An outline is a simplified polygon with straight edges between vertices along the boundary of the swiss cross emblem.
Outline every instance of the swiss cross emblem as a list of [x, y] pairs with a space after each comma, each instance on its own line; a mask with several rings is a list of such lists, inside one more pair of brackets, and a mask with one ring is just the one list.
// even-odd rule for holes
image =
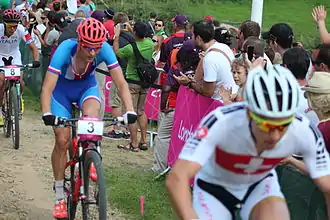
[[201, 127], [196, 130], [196, 135], [194, 136], [198, 139], [201, 139], [207, 136], [208, 132], [208, 131], [207, 127], [203, 126]]
[[269, 171], [275, 167], [283, 158], [265, 158], [247, 155], [242, 155], [225, 152], [225, 151], [218, 147], [216, 147], [215, 158], [217, 164], [224, 169], [225, 169], [234, 173], [241, 174], [261, 174]]

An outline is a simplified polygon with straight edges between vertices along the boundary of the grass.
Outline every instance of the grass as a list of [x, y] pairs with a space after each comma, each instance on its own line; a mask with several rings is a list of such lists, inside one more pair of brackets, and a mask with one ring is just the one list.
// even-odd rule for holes
[[[324, 4], [329, 10], [330, 6], [330, 1], [304, 0], [297, 1], [277, 0], [264, 0], [263, 21], [262, 27], [264, 31], [267, 31], [274, 23], [285, 22], [291, 25], [295, 31], [296, 40], [302, 41], [307, 44], [313, 43], [314, 39], [318, 37], [318, 32], [311, 13], [313, 7], [320, 4]], [[251, 0], [247, 3], [237, 4], [229, 2], [225, 2], [216, 4], [201, 4], [197, 6], [191, 4], [187, 5], [184, 10], [191, 14], [199, 15], [201, 17], [207, 15], [211, 15], [220, 20], [220, 21], [227, 20], [236, 22], [240, 22], [251, 18]], [[328, 25], [330, 20], [328, 16], [327, 21]]]
[[[171, 208], [163, 180], [153, 181], [154, 176], [152, 173], [136, 168], [118, 167], [114, 167], [110, 169], [106, 169], [107, 185], [109, 190], [108, 197], [110, 206], [115, 207], [127, 215], [129, 219], [139, 220], [137, 219], [150, 220], [161, 220], [176, 219]], [[140, 209], [139, 200], [140, 196], [145, 196], [145, 211], [144, 216], [140, 216]]]
[[26, 110], [37, 112], [41, 112], [41, 108], [40, 97], [33, 94], [31, 90], [26, 86], [24, 88], [23, 98], [24, 100], [24, 106]]
[[[176, 2], [168, 0], [167, 2], [157, 1], [156, 5], [154, 0], [145, 0], [138, 3], [138, 1], [130, 1], [124, 4], [124, 9], [128, 9], [125, 11], [133, 11], [134, 14], [141, 14], [140, 10], [144, 10], [142, 16], [146, 17], [150, 11], [155, 11], [163, 17], [167, 17], [168, 22], [170, 14], [179, 11], [187, 15], [191, 21], [201, 19], [207, 15], [212, 15], [214, 18], [223, 22], [228, 21], [238, 24], [245, 20], [250, 19], [251, 13], [252, 0], [248, 1], [243, 1], [239, 3], [234, 3], [230, 1], [219, 1], [215, 3], [204, 3], [194, 4], [187, 0], [177, 0]], [[318, 5], [322, 4], [326, 6], [326, 8], [330, 9], [330, 2], [323, 0], [290, 0], [264, 0], [263, 15], [263, 22], [262, 27], [263, 31], [267, 31], [274, 23], [285, 22], [291, 25], [294, 31], [296, 40], [303, 42], [306, 48], [311, 48], [316, 46], [319, 42], [319, 38], [317, 29], [311, 14], [312, 8]], [[119, 7], [118, 1], [111, 1], [111, 5], [108, 0], [109, 5], [113, 7]], [[143, 8], [137, 7], [141, 4], [143, 4]], [[329, 24], [330, 20], [328, 15], [327, 23]]]

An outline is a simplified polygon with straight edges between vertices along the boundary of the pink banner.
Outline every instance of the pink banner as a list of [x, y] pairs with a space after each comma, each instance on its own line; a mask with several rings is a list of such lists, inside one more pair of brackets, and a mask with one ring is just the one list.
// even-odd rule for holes
[[[145, 104], [145, 112], [147, 116], [148, 119], [157, 120], [158, 120], [159, 109], [160, 107], [160, 98], [161, 90], [159, 89], [150, 88], [148, 92]], [[107, 76], [106, 75], [105, 89], [104, 87], [105, 101], [105, 112], [111, 112], [112, 109], [110, 105], [109, 106], [110, 92], [110, 86], [111, 88], [112, 81], [111, 77]]]
[[104, 88], [105, 102], [105, 112], [110, 112], [111, 114], [112, 110], [112, 109], [109, 102], [110, 96], [110, 89], [112, 82], [112, 81], [111, 77], [107, 76], [106, 75], [106, 80]]
[[179, 155], [186, 140], [191, 136], [192, 136], [201, 119], [207, 114], [214, 109], [222, 105], [221, 101], [214, 100], [210, 98], [202, 96], [198, 94], [194, 91], [183, 86], [181, 86], [179, 90], [176, 102], [177, 104], [174, 116], [174, 120], [170, 144], [168, 152], [168, 164], [171, 168], [173, 166]]
[[160, 99], [161, 91], [160, 89], [150, 88], [147, 95], [145, 105], [145, 112], [147, 116], [148, 119], [157, 120], [158, 120], [158, 116], [160, 107]]

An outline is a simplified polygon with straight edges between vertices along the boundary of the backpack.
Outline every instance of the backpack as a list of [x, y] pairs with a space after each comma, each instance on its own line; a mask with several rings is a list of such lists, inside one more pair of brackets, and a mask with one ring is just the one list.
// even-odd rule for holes
[[[131, 45], [133, 49], [134, 55], [136, 59], [137, 64], [136, 69], [139, 75], [141, 81], [140, 84], [143, 88], [147, 88], [151, 87], [151, 85], [155, 83], [159, 76], [159, 74], [152, 62], [143, 57], [140, 52], [135, 41], [134, 42], [130, 39], [125, 39], [128, 40]], [[127, 36], [123, 37], [126, 38], [126, 37]]]
[[[177, 62], [177, 54], [179, 50], [182, 47], [177, 47], [179, 48], [173, 48], [170, 53], [170, 65], [171, 67], [175, 65]], [[182, 43], [184, 43], [186, 41], [191, 39], [191, 37], [186, 31], [184, 34], [184, 39]]]

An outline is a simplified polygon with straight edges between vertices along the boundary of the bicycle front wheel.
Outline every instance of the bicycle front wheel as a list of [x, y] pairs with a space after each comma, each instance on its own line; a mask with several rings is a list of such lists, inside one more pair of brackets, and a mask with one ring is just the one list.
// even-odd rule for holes
[[12, 86], [14, 87], [11, 87], [11, 91], [12, 115], [12, 135], [13, 145], [15, 149], [18, 149], [19, 147], [19, 119], [20, 107], [19, 105], [20, 101], [20, 97], [17, 91], [17, 87], [16, 86]]
[[[107, 209], [106, 188], [105, 183], [104, 170], [102, 165], [100, 156], [97, 151], [90, 150], [85, 153], [84, 162], [84, 188], [86, 199], [82, 201], [82, 208], [83, 220], [97, 219], [102, 220], [107, 220]], [[91, 164], [93, 164], [96, 170], [97, 179], [92, 180], [90, 177]], [[89, 207], [95, 205], [96, 205], [96, 212], [90, 212]], [[92, 183], [96, 185], [95, 187], [91, 187]]]
[[7, 89], [7, 86], [10, 86], [5, 84], [6, 88], [4, 93], [4, 97], [2, 110], [4, 122], [3, 130], [6, 138], [10, 137], [11, 133], [12, 125], [12, 119], [11, 114], [12, 112], [11, 91], [10, 89]]

